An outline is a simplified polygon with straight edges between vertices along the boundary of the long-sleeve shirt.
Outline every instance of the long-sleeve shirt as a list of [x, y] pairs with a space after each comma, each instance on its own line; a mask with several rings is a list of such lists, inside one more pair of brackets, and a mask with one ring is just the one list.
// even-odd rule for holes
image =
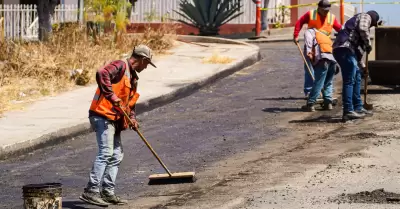
[[305, 44], [305, 53], [306, 55], [311, 52], [313, 51], [313, 47], [315, 49], [314, 52], [315, 53], [314, 55], [313, 66], [317, 65], [321, 60], [324, 60], [327, 61], [329, 60], [335, 62], [337, 61], [335, 60], [332, 53], [322, 53], [316, 39], [316, 35], [317, 31], [314, 29], [307, 29], [304, 34]]
[[[116, 84], [117, 83], [122, 79], [125, 74], [125, 70], [130, 70], [131, 74], [131, 85], [136, 87], [136, 83], [139, 78], [138, 77], [135, 71], [130, 68], [132, 68], [128, 62], [129, 68], [129, 69], [126, 69], [126, 67], [125, 62], [121, 60], [117, 60], [110, 63], [97, 71], [96, 76], [96, 80], [101, 93], [104, 97], [112, 103], [114, 103], [118, 98], [112, 89], [112, 84]], [[130, 115], [131, 119], [135, 119], [135, 108], [130, 107], [131, 110]]]
[[[347, 33], [349, 34], [347, 39], [343, 41], [341, 37], [337, 37], [333, 45], [333, 48], [337, 48], [344, 47], [349, 48], [352, 52], [356, 54], [359, 60], [360, 67], [365, 67], [365, 63], [363, 61], [363, 57], [367, 47], [371, 47], [370, 34], [371, 16], [365, 13], [361, 13], [353, 17], [354, 19], [350, 19], [346, 24], [344, 30], [348, 30]], [[354, 30], [347, 29], [347, 24], [355, 24]], [[348, 26], [349, 28], [353, 28], [353, 26]], [[339, 36], [343, 36], [340, 33]]]
[[[308, 12], [303, 15], [303, 16], [299, 18], [295, 25], [294, 34], [293, 33], [294, 38], [298, 38], [298, 36], [303, 26], [303, 25], [308, 23], [310, 19], [311, 13], [309, 10]], [[342, 25], [337, 21], [337, 17], [336, 19], [335, 17], [333, 25], [333, 29], [338, 32], [341, 29]], [[320, 19], [322, 23], [324, 22], [326, 17], [319, 16], [322, 18]]]

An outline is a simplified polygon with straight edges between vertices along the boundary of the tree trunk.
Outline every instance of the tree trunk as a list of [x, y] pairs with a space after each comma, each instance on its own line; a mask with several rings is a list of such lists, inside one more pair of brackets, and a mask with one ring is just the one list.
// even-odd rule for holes
[[[267, 13], [268, 15], [268, 10], [263, 10], [262, 13], [262, 30], [269, 30], [269, 26], [268, 17]], [[264, 0], [264, 8], [268, 8], [269, 2], [269, 0]]]
[[37, 6], [39, 21], [39, 40], [42, 41], [48, 41], [51, 36], [52, 30], [51, 17], [54, 13], [55, 8], [57, 4], [57, 0], [39, 0], [38, 3], [38, 8]]

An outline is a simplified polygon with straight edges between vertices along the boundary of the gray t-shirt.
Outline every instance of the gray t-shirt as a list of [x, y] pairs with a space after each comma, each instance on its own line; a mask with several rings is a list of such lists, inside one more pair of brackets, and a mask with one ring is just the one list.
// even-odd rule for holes
[[332, 53], [321, 53], [321, 51], [316, 39], [316, 30], [312, 28], [313, 29], [307, 29], [304, 34], [305, 44], [305, 55], [312, 51], [313, 46], [315, 46], [315, 56], [314, 61], [312, 64], [313, 66], [317, 65], [320, 60], [322, 59], [329, 60], [335, 62], [336, 62]]

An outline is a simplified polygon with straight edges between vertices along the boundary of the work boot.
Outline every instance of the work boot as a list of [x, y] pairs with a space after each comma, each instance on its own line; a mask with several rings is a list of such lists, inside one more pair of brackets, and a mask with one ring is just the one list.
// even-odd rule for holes
[[332, 110], [333, 108], [332, 102], [324, 102], [323, 109], [326, 110]]
[[114, 194], [111, 195], [104, 191], [102, 193], [101, 191], [101, 196], [104, 201], [111, 204], [118, 205], [124, 205], [128, 203], [128, 201], [123, 199], [118, 196], [117, 196]]
[[313, 104], [307, 104], [303, 106], [302, 105], [301, 109], [308, 112], [314, 112], [315, 110], [315, 108]]
[[310, 93], [308, 92], [309, 93], [305, 93], [305, 95], [304, 100], [308, 100]]
[[371, 111], [369, 111], [364, 108], [360, 109], [362, 110], [356, 111], [356, 112], [360, 114], [366, 114], [364, 115], [368, 117], [373, 115], [373, 112]]
[[99, 206], [106, 206], [110, 205], [110, 204], [104, 201], [101, 197], [99, 193], [95, 192], [87, 191], [86, 188], [84, 192], [81, 196], [80, 199], [88, 203]]
[[342, 119], [345, 121], [357, 119], [361, 119], [365, 118], [365, 114], [363, 113], [361, 113], [361, 114], [354, 111], [350, 112], [344, 113]]

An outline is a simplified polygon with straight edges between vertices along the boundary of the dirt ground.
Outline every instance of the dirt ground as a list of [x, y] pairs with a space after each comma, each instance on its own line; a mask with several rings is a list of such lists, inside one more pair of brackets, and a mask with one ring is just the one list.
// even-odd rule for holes
[[[193, 186], [183, 191], [175, 191], [174, 186], [170, 186], [170, 192], [155, 194], [151, 197], [147, 195], [131, 203], [130, 208], [150, 208], [154, 209], [177, 208], [208, 208], [231, 209], [281, 208], [400, 208], [400, 186], [399, 182], [400, 164], [399, 120], [399, 114], [400, 106], [398, 102], [400, 98], [394, 91], [377, 86], [370, 86], [369, 102], [374, 104], [374, 116], [354, 122], [340, 123], [341, 111], [339, 106], [332, 112], [323, 111], [312, 114], [306, 119], [295, 119], [291, 114], [291, 121], [281, 126], [290, 126], [292, 134], [288, 137], [269, 142], [255, 150], [241, 154], [210, 167], [213, 168], [200, 174], [200, 186]], [[216, 172], [223, 173], [222, 180], [215, 182], [207, 182], [207, 177], [212, 176]]]

